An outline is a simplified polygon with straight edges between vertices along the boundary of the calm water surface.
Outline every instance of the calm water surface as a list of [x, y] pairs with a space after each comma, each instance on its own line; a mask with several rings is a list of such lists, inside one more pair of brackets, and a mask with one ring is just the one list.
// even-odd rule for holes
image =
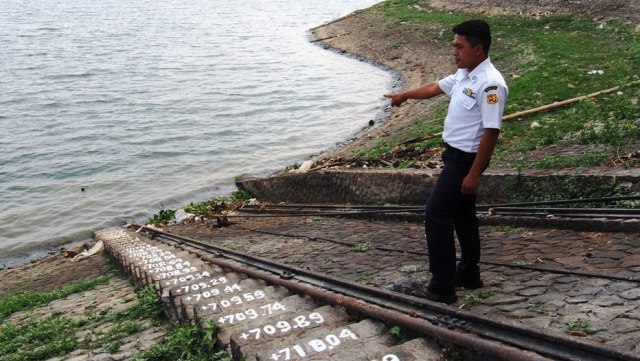
[[380, 95], [391, 87], [391, 74], [364, 63], [331, 52], [309, 43], [308, 29], [378, 2], [374, 0], [272, 1], [167, 0], [163, 1], [87, 0], [5, 0], [0, 11], [0, 265], [11, 265], [24, 258], [90, 235], [91, 230], [134, 220], [141, 223], [162, 207], [174, 208], [234, 191], [233, 177], [240, 174], [265, 175], [327, 149], [364, 128], [369, 120], [381, 115], [384, 102]]

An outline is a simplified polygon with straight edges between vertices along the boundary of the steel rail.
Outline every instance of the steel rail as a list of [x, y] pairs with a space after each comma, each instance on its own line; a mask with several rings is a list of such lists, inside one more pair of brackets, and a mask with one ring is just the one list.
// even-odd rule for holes
[[523, 212], [537, 212], [542, 211], [552, 213], [556, 213], [560, 214], [567, 213], [580, 213], [584, 214], [597, 213], [607, 213], [613, 215], [617, 214], [624, 215], [640, 215], [640, 209], [630, 208], [560, 208], [546, 208], [524, 207], [498, 207], [494, 209], [498, 212], [508, 211]]
[[[636, 219], [640, 218], [640, 213], [634, 212], [624, 213], [624, 209], [616, 209], [611, 213], [604, 213], [587, 210], [587, 211], [570, 212], [577, 209], [567, 209], [567, 211], [555, 211], [547, 209], [526, 209], [520, 210], [514, 209], [504, 210], [501, 208], [497, 208], [490, 211], [482, 212], [478, 212], [478, 214], [485, 214], [497, 216], [520, 216], [543, 217], [554, 216], [568, 218], [594, 218], [617, 219]], [[403, 208], [401, 209], [354, 211], [332, 212], [321, 211], [315, 212], [277, 212], [262, 214], [233, 214], [221, 216], [228, 218], [269, 218], [312, 217], [346, 216], [353, 215], [380, 214], [389, 213], [409, 213], [420, 214], [424, 213], [424, 209], [417, 209]]]
[[[298, 281], [302, 282], [374, 304], [385, 309], [392, 309], [428, 321], [433, 324], [442, 325], [451, 331], [462, 331], [514, 347], [530, 351], [559, 360], [605, 361], [624, 360], [640, 360], [633, 354], [606, 347], [591, 341], [574, 339], [564, 335], [543, 333], [532, 329], [486, 318], [463, 311], [410, 296], [389, 291], [286, 265], [267, 259], [250, 255], [169, 233], [142, 225], [133, 224], [129, 226], [148, 233], [154, 238], [160, 237], [178, 244], [187, 244], [191, 247], [213, 254], [218, 258], [207, 258], [225, 265], [222, 257], [288, 278], [294, 278]], [[419, 330], [429, 334], [435, 330], [426, 324]], [[362, 304], [361, 311], [374, 313], [370, 308]], [[490, 350], [497, 351], [499, 355], [503, 345], [496, 350], [494, 345]], [[239, 271], [245, 273], [249, 271], [245, 265]], [[403, 324], [408, 327], [410, 323], [405, 320]], [[338, 296], [338, 301], [344, 296]]]
[[488, 210], [487, 213], [491, 215], [499, 215], [514, 216], [521, 215], [539, 217], [557, 216], [569, 218], [596, 218], [619, 219], [633, 219], [640, 218], [640, 209], [602, 208], [541, 208], [519, 207], [499, 207]]
[[[581, 203], [601, 203], [622, 201], [629, 200], [640, 200], [640, 195], [628, 195], [626, 196], [602, 197], [570, 199], [538, 201], [505, 203], [480, 204], [476, 207], [483, 209], [494, 208], [499, 207], [518, 207], [544, 205], [576, 204]], [[293, 203], [295, 204], [270, 204], [265, 207], [272, 208], [334, 208], [357, 209], [381, 209], [397, 207], [405, 208], [401, 206], [385, 206], [361, 205], [350, 205], [316, 204]], [[244, 206], [248, 208], [261, 206]]]
[[[612, 213], [601, 213], [606, 209], [598, 209], [598, 211], [588, 209], [582, 210], [575, 208], [571, 208], [561, 211], [557, 208], [555, 209], [533, 208], [519, 210], [514, 208], [509, 209], [495, 208], [495, 209], [484, 211], [479, 211], [478, 214], [486, 214], [500, 216], [529, 216], [538, 217], [555, 216], [569, 218], [595, 218], [618, 219], [635, 219], [640, 218], [640, 213], [634, 211], [630, 211], [625, 213], [625, 209], [611, 209]], [[370, 210], [363, 211], [355, 210], [336, 212], [319, 211], [313, 212], [296, 212], [286, 211], [266, 212], [262, 209], [263, 214], [232, 214], [221, 216], [228, 218], [272, 218], [305, 217], [311, 217], [315, 216], [320, 217], [357, 215], [393, 213], [406, 213], [423, 214], [425, 209], [407, 208], [396, 208], [398, 209]]]
[[558, 200], [536, 201], [529, 202], [507, 203], [490, 204], [482, 205], [478, 205], [478, 208], [505, 207], [518, 207], [523, 206], [546, 205], [572, 204], [579, 203], [590, 203], [611, 202], [627, 200], [640, 200], [640, 195], [635, 196], [621, 196], [611, 197], [589, 198], [572, 199]]
[[354, 215], [372, 214], [393, 213], [424, 213], [424, 207], [385, 207], [383, 208], [361, 209], [352, 209], [346, 208], [341, 211], [317, 211], [313, 212], [303, 211], [293, 211], [289, 210], [285, 211], [280, 210], [266, 209], [269, 212], [265, 212], [265, 208], [258, 210], [247, 210], [242, 207], [239, 211], [251, 213], [261, 213], [258, 215], [241, 215], [239, 214], [225, 215], [225, 217], [245, 218], [263, 218], [286, 217], [299, 217], [322, 216], [331, 216]]
[[250, 209], [255, 208], [259, 209], [263, 207], [274, 209], [282, 208], [281, 209], [299, 208], [303, 209], [307, 208], [326, 209], [370, 209], [377, 210], [375, 209], [398, 208], [414, 208], [418, 206], [401, 206], [393, 205], [395, 206], [361, 205], [354, 205], [348, 204], [344, 205], [334, 204], [318, 204], [296, 203], [287, 203], [285, 204], [277, 204], [255, 205], [245, 205], [240, 209]]
[[628, 219], [630, 220], [635, 219], [640, 219], [640, 215], [633, 215], [611, 214], [594, 213], [590, 214], [580, 213], [569, 213], [559, 214], [543, 212], [497, 212], [494, 216], [505, 216], [523, 217], [546, 218], [552, 217], [570, 219], [603, 219], [612, 220], [621, 219], [619, 220]]
[[[267, 206], [259, 209], [241, 208], [240, 211], [251, 213], [259, 213], [259, 215], [243, 215], [239, 214], [225, 215], [225, 217], [232, 218], [266, 218], [289, 217], [332, 216], [357, 215], [392, 213], [411, 213], [420, 214], [424, 213], [424, 207], [407, 207], [397, 206], [360, 208], [356, 207], [341, 208], [338, 206], [334, 207], [296, 206], [287, 207], [280, 205], [276, 207]], [[478, 206], [477, 210], [479, 214], [484, 214], [510, 216], [526, 216], [543, 217], [556, 215], [568, 218], [596, 218], [619, 219], [633, 219], [640, 218], [640, 209], [624, 208], [544, 208], [522, 207], [504, 207], [500, 206], [494, 207], [482, 206]], [[329, 211], [317, 210], [312, 212], [308, 211], [310, 209], [332, 209], [341, 211]]]

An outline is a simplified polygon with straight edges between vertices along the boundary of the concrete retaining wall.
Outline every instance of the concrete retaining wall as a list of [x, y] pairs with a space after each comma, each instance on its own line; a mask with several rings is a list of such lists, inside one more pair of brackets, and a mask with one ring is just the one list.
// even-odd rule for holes
[[[300, 203], [377, 204], [424, 205], [439, 171], [380, 169], [340, 169], [309, 172], [300, 174], [292, 173], [257, 179], [238, 180], [236, 184], [238, 188], [249, 192], [252, 196], [264, 201]], [[510, 170], [490, 170], [483, 174], [478, 203], [496, 203], [508, 201], [519, 192], [552, 193], [565, 192], [575, 194], [570, 197], [588, 198], [601, 196], [600, 189], [608, 189], [618, 186], [640, 192], [640, 170], [604, 170], [600, 169], [585, 171], [527, 171], [520, 173]]]
[[428, 194], [438, 174], [405, 170], [396, 171], [378, 170], [357, 171], [353, 170], [328, 170], [298, 174], [294, 173], [265, 178], [246, 180], [236, 182], [237, 187], [248, 192], [253, 196], [261, 200], [276, 202], [313, 203], [389, 204], [424, 204]]

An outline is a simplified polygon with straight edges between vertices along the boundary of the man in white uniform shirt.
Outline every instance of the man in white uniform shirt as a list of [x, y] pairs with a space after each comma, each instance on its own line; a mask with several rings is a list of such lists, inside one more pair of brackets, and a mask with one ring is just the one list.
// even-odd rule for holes
[[[385, 94], [391, 101], [391, 106], [399, 106], [409, 99], [425, 99], [444, 94], [451, 96], [443, 134], [445, 149], [442, 155], [444, 167], [427, 201], [425, 220], [425, 230], [429, 255], [429, 267], [432, 277], [426, 290], [418, 291], [414, 295], [449, 304], [457, 301], [455, 287], [474, 289], [483, 287], [478, 264], [480, 259], [479, 225], [476, 215], [476, 201], [481, 175], [488, 165], [498, 139], [504, 108], [508, 95], [508, 89], [502, 75], [493, 65], [488, 56], [491, 41], [490, 26], [483, 20], [468, 20], [454, 27], [453, 54], [458, 69], [456, 73], [437, 81], [401, 93]], [[454, 232], [457, 236], [462, 253], [460, 262], [456, 266]]]

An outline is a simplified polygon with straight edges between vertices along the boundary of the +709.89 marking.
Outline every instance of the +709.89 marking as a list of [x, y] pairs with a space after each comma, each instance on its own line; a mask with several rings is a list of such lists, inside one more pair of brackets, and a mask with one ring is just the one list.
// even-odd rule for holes
[[282, 335], [296, 328], [300, 329], [308, 327], [314, 324], [318, 325], [324, 323], [324, 318], [319, 312], [313, 312], [308, 315], [309, 322], [307, 316], [301, 315], [294, 318], [291, 322], [283, 320], [277, 321], [275, 325], [267, 325], [257, 328], [251, 329], [241, 334], [240, 338], [245, 340], [253, 335], [253, 339], [257, 340], [261, 338], [262, 333], [273, 337], [279, 330]]

